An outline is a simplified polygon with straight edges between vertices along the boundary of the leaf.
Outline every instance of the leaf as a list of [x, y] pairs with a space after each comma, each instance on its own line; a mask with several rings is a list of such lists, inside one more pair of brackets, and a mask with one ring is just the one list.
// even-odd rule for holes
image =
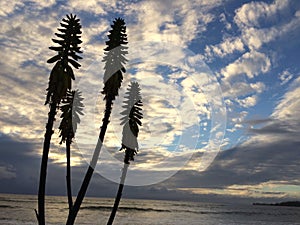
[[55, 43], [57, 43], [61, 45], [65, 44], [65, 40], [59, 40], [53, 39], [51, 40]]
[[72, 78], [70, 79], [75, 80], [75, 78], [73, 70], [68, 64], [67, 66], [66, 70], [67, 68], [67, 74]]
[[127, 39], [125, 21], [122, 22], [116, 18], [111, 26], [112, 30], [110, 30], [107, 36], [109, 40], [105, 42], [107, 46], [104, 48], [105, 54], [102, 61], [106, 63], [104, 67], [105, 71], [104, 76], [104, 87], [102, 93], [105, 94], [105, 100], [108, 95], [113, 99], [118, 95], [118, 91], [121, 85], [123, 78], [122, 72], [123, 73], [127, 72], [122, 63], [125, 59], [124, 55], [128, 53], [125, 51], [120, 51], [117, 47], [121, 45], [120, 43]]
[[[56, 36], [60, 38], [65, 39], [66, 38], [66, 34], [55, 33]], [[65, 30], [64, 29], [64, 31], [65, 31]]]
[[55, 47], [51, 46], [51, 47], [48, 48], [55, 51], [63, 51], [63, 47]]
[[74, 60], [72, 59], [68, 59], [68, 60], [77, 70], [81, 65]]
[[61, 26], [65, 28], [68, 28], [69, 27], [68, 24], [60, 23]]
[[61, 59], [60, 55], [57, 55], [47, 60], [47, 63], [53, 63]]
[[59, 31], [65, 34], [67, 31], [67, 29], [63, 28], [58, 28], [58, 32]]
[[70, 55], [73, 59], [77, 61], [78, 59], [82, 59], [82, 57], [77, 55], [73, 52], [73, 53], [70, 54]]
[[[142, 126], [141, 119], [143, 118], [142, 109], [140, 106], [142, 106], [142, 104], [140, 92], [140, 88], [137, 82], [131, 82], [125, 96], [126, 100], [123, 101], [125, 105], [121, 106], [126, 109], [120, 113], [123, 117], [121, 119], [121, 125], [127, 126], [127, 122], [128, 123], [132, 133], [137, 137], [139, 130], [138, 126]], [[125, 129], [124, 127], [123, 130]]]

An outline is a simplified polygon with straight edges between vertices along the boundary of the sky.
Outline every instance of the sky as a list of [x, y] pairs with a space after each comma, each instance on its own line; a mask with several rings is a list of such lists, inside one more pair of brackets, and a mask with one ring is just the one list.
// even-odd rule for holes
[[[28, 0], [22, 1], [2, 0], [0, 4], [1, 25], [0, 30], [0, 110], [0, 193], [37, 194], [39, 171], [43, 140], [49, 107], [44, 105], [46, 90], [52, 65], [45, 62], [55, 53], [47, 48], [55, 45], [52, 40], [62, 18], [71, 13], [76, 14], [82, 24], [82, 68], [74, 71], [76, 79], [72, 86], [83, 93], [85, 109], [72, 146], [73, 193], [76, 193], [89, 162], [96, 143], [104, 107], [103, 97], [100, 93], [103, 87], [103, 51], [112, 20], [118, 17], [124, 18], [127, 28], [128, 42], [127, 69], [119, 96], [114, 103], [111, 119], [94, 177], [88, 191], [88, 196], [113, 197], [119, 180], [123, 153], [118, 151], [121, 145], [122, 133], [120, 122], [123, 98], [130, 81], [138, 81], [141, 87], [144, 116], [138, 139], [140, 150], [134, 161], [130, 165], [123, 197], [131, 198], [212, 201], [272, 201], [294, 200], [300, 198], [300, 140], [300, 75], [300, 2], [295, 0], [248, 1], [238, 0], [164, 0], [134, 1], [74, 0], [66, 1], [54, 0], [46, 1]], [[59, 134], [57, 130], [60, 121], [58, 112], [49, 158], [47, 193], [57, 195], [65, 194], [65, 157], [64, 146], [59, 144]]]

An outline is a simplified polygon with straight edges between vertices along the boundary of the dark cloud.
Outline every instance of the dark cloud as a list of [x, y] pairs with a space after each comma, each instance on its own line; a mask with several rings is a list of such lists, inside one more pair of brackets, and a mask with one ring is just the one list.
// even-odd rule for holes
[[251, 125], [255, 126], [253, 125], [260, 125], [273, 121], [272, 119], [268, 118], [264, 118], [262, 119], [255, 119], [244, 121], [245, 124]]
[[270, 123], [266, 125], [262, 128], [257, 129], [253, 128], [251, 128], [247, 131], [251, 134], [259, 135], [266, 134], [279, 134], [284, 135], [288, 134], [289, 135], [293, 134], [298, 135], [298, 131], [295, 132], [294, 125], [293, 127], [289, 120], [289, 122], [288, 122], [277, 120], [273, 120], [272, 123]]
[[2, 134], [0, 137], [1, 155], [0, 163], [5, 166], [9, 168], [14, 172], [15, 176], [9, 178], [5, 178], [5, 177], [1, 179], [0, 192], [17, 193], [31, 193], [35, 192], [37, 179], [38, 176], [39, 160], [33, 153], [36, 143], [30, 143], [23, 141], [18, 140]]
[[274, 181], [285, 181], [287, 182], [297, 180], [299, 179], [300, 169], [299, 165], [300, 159], [300, 141], [288, 142], [274, 142], [263, 145], [261, 143], [245, 146], [241, 146], [228, 150], [220, 152], [210, 167], [205, 172], [187, 171], [180, 171], [168, 181], [168, 183], [180, 188], [195, 188], [199, 187], [208, 188], [225, 188], [231, 185], [256, 185], [263, 182]]
[[[0, 193], [37, 194], [38, 186], [40, 163], [40, 157], [35, 154], [33, 150], [37, 148], [42, 147], [42, 143], [30, 143], [24, 140], [19, 140], [2, 134], [0, 138], [1, 154], [0, 165]], [[158, 199], [171, 199], [178, 198], [182, 199], [186, 198], [186, 194], [183, 192], [171, 191], [166, 188], [154, 185], [150, 186], [144, 187], [126, 187], [126, 191], [124, 193], [124, 198], [145, 198], [149, 199], [153, 198]], [[47, 186], [46, 190], [47, 194], [56, 195], [65, 195], [66, 191], [65, 182], [65, 168], [49, 160], [48, 167], [47, 182]], [[88, 196], [107, 197], [114, 197], [119, 185], [106, 179], [97, 173], [95, 173], [87, 193]], [[75, 196], [79, 189], [88, 165], [86, 163], [85, 165], [72, 168], [72, 175], [73, 193]], [[6, 168], [8, 173], [4, 174], [5, 171], [1, 168]]]
[[[221, 190], [225, 190], [232, 185], [257, 185], [264, 182], [272, 181], [285, 182], [289, 184], [291, 180], [294, 185], [298, 185], [300, 171], [299, 167], [300, 157], [300, 141], [288, 142], [268, 142], [236, 147], [232, 149], [220, 152], [213, 163], [207, 170], [203, 172], [183, 170], [167, 180], [158, 184], [138, 187], [126, 186], [124, 192], [124, 198], [162, 199], [177, 200], [228, 201], [234, 197], [224, 193], [224, 195], [202, 194], [196, 194], [186, 191], [178, 190], [178, 188], [212, 188]], [[40, 163], [40, 157], [35, 154], [32, 150], [42, 146], [42, 143], [30, 143], [24, 140], [20, 140], [4, 135], [0, 136], [1, 152], [0, 166], [7, 166], [7, 171], [11, 171], [12, 176], [0, 176], [1, 180], [0, 192], [11, 193], [21, 193], [36, 194], [37, 192]], [[65, 168], [59, 165], [54, 163], [50, 159], [49, 163], [47, 186], [47, 193], [54, 195], [65, 195]], [[114, 197], [117, 190], [118, 184], [109, 181], [95, 172], [87, 194], [90, 196], [105, 197]], [[87, 165], [79, 167], [72, 167], [72, 173], [73, 193], [76, 194], [79, 188], [85, 172]], [[264, 195], [279, 196], [278, 192], [271, 192]], [[197, 156], [201, 157], [201, 153]]]

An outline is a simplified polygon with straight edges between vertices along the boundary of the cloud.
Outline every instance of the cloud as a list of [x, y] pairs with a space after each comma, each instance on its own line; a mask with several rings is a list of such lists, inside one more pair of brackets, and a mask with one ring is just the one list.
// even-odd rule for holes
[[241, 124], [243, 124], [246, 117], [247, 117], [248, 113], [247, 111], [242, 111], [238, 113], [237, 112], [237, 116], [231, 119], [232, 123], [234, 123], [234, 126], [235, 128], [238, 124], [238, 126], [242, 126], [243, 128], [243, 125]]
[[260, 82], [255, 82], [257, 83], [250, 83], [250, 87], [254, 90], [255, 90], [255, 92], [260, 94], [261, 93], [265, 90], [266, 87], [264, 83]]
[[[0, 140], [1, 148], [0, 171], [0, 180], [1, 184], [0, 188], [0, 192], [3, 193], [37, 194], [38, 186], [38, 178], [40, 162], [40, 157], [36, 155], [34, 150], [37, 146], [41, 147], [43, 143], [28, 142], [28, 140], [12, 138], [1, 133]], [[123, 197], [154, 199], [172, 199], [176, 198], [183, 199], [191, 199], [195, 196], [185, 192], [173, 190], [156, 184], [155, 185], [139, 187], [128, 187]], [[48, 163], [47, 186], [47, 194], [56, 195], [64, 195], [66, 190], [65, 183], [65, 168], [63, 164], [55, 163], [51, 158]], [[114, 197], [118, 184], [110, 181], [95, 173], [89, 187], [87, 194], [87, 196], [110, 197]], [[88, 166], [87, 162], [79, 166], [72, 167], [72, 185], [73, 193], [76, 194], [81, 184], [85, 172]], [[160, 154], [155, 155], [149, 154], [146, 152], [141, 152], [137, 158], [137, 160], [144, 160], [144, 158], [151, 160]], [[120, 177], [120, 170], [117, 170], [117, 176]], [[121, 155], [121, 160], [123, 157], [123, 153], [114, 152]], [[131, 174], [131, 166], [128, 173]], [[144, 153], [149, 156], [144, 157]], [[143, 176], [146, 174], [142, 173], [140, 174]], [[53, 147], [50, 151], [54, 151]], [[123, 166], [120, 161], [120, 166]]]
[[[224, 1], [153, 1], [129, 2], [90, 1], [86, 2], [70, 1], [63, 3], [59, 1], [4, 1], [0, 3], [0, 15], [3, 22], [0, 28], [1, 45], [0, 60], [1, 71], [0, 104], [2, 110], [0, 124], [2, 135], [13, 139], [9, 144], [1, 139], [0, 177], [1, 181], [1, 191], [36, 191], [40, 155], [48, 108], [42, 106], [49, 73], [52, 66], [45, 63], [52, 54], [47, 47], [52, 45], [51, 39], [65, 10], [75, 10], [83, 23], [83, 50], [82, 70], [76, 72], [77, 83], [80, 77], [87, 76], [85, 86], [87, 95], [83, 96], [95, 106], [91, 111], [98, 114], [90, 120], [97, 135], [103, 111], [102, 96], [98, 95], [102, 84], [101, 68], [97, 67], [97, 73], [91, 74], [89, 67], [92, 63], [102, 59], [104, 44], [112, 15], [124, 15], [127, 25], [129, 42], [134, 44], [129, 47], [130, 52], [135, 48], [155, 62], [136, 66], [137, 75], [128, 71], [127, 76], [143, 80], [145, 101], [150, 106], [144, 110], [146, 116], [139, 137], [143, 147], [157, 145], [156, 149], [142, 149], [136, 160], [137, 165], [136, 170], [144, 171], [157, 163], [165, 170], [173, 170], [181, 158], [169, 155], [165, 146], [179, 144], [183, 151], [187, 150], [187, 144], [177, 140], [180, 133], [199, 121], [195, 111], [205, 114], [209, 114], [208, 100], [203, 92], [197, 88], [195, 84], [204, 85], [202, 76], [195, 76], [198, 80], [189, 79], [190, 74], [170, 69], [168, 79], [159, 73], [157, 62], [168, 63], [184, 69], [192, 65], [183, 49], [210, 30], [209, 25], [220, 20], [226, 27], [227, 33], [214, 36], [220, 43], [207, 45], [206, 54], [210, 57], [222, 58], [228, 65], [221, 69], [223, 93], [231, 113], [229, 119], [231, 130], [244, 129], [250, 137], [243, 145], [220, 154], [213, 165], [200, 175], [197, 171], [191, 171], [197, 163], [188, 166], [174, 176], [174, 187], [192, 188], [203, 187], [216, 187], [215, 192], [207, 195], [212, 198], [214, 193], [226, 194], [226, 190], [231, 193], [250, 194], [268, 184], [289, 183], [300, 184], [295, 175], [297, 171], [296, 164], [298, 147], [299, 127], [299, 80], [291, 74], [292, 69], [280, 68], [279, 80], [283, 84], [291, 84], [286, 94], [279, 100], [270, 119], [266, 118], [263, 124], [258, 121], [244, 121], [254, 112], [246, 110], [264, 99], [260, 94], [270, 87], [262, 75], [272, 71], [271, 56], [276, 50], [275, 41], [282, 39], [299, 28], [299, 11], [290, 8], [292, 1], [275, 1], [269, 4], [264, 2], [253, 2], [245, 4], [237, 10], [233, 22], [224, 13], [218, 16], [213, 9], [222, 5]], [[55, 133], [50, 157], [49, 178], [49, 192], [65, 194], [58, 190], [63, 190], [64, 170], [62, 166], [65, 160], [63, 148], [58, 148], [57, 133]], [[172, 198], [188, 196], [192, 199], [198, 196], [183, 190], [179, 191], [174, 188], [132, 188], [129, 196], [161, 196], [165, 194]], [[109, 129], [106, 141], [107, 146], [113, 147], [117, 157], [122, 158], [123, 154], [116, 151], [120, 144], [120, 137], [116, 132], [119, 128], [119, 116], [116, 110]], [[115, 185], [97, 175], [92, 185], [90, 193], [99, 194], [98, 190], [103, 188], [102, 196], [115, 195]], [[78, 145], [71, 160], [78, 166], [74, 166], [74, 189], [79, 186], [85, 168], [80, 167], [86, 162], [81, 158]], [[162, 45], [173, 43], [173, 48], [161, 48], [159, 53], [154, 45], [143, 48], [137, 42], [144, 44], [152, 41], [162, 41]], [[187, 120], [183, 121], [177, 110], [183, 110], [185, 116], [195, 115]], [[95, 136], [91, 130], [86, 130], [85, 136]], [[164, 164], [163, 160], [168, 158], [172, 159], [170, 164]], [[209, 129], [209, 115], [208, 120], [202, 123]], [[240, 29], [235, 33], [234, 21]], [[100, 106], [95, 110], [96, 97]], [[97, 94], [89, 93], [93, 88], [97, 90]], [[182, 98], [180, 93], [183, 89], [186, 95]], [[177, 85], [181, 86], [178, 92], [174, 91]], [[23, 186], [24, 190], [17, 190], [17, 186]], [[201, 58], [199, 53], [194, 59]], [[228, 138], [224, 141], [235, 142]], [[167, 181], [162, 186], [172, 183]], [[94, 145], [91, 140], [87, 139], [90, 144]], [[192, 98], [196, 102], [188, 102]], [[124, 81], [123, 88], [128, 84]], [[162, 98], [155, 98], [154, 94]]]
[[73, 1], [68, 1], [68, 6], [74, 9], [79, 10], [85, 11], [88, 12], [92, 12], [96, 14], [107, 14], [107, 12], [104, 8], [103, 5], [103, 1], [91, 0], [83, 2], [84, 1], [76, 0], [71, 0]]
[[15, 11], [20, 9], [26, 6], [26, 5], [30, 5], [32, 10], [41, 10], [45, 8], [53, 6], [56, 2], [56, 0], [38, 1], [40, 0], [26, 0], [21, 2], [17, 0], [2, 0], [0, 4], [0, 16], [4, 16], [3, 17], [13, 14]]
[[5, 179], [9, 179], [16, 178], [16, 175], [15, 170], [13, 166], [9, 165], [5, 164], [7, 165], [0, 165], [0, 180]]
[[250, 27], [259, 27], [261, 23], [271, 19], [275, 17], [283, 10], [288, 6], [289, 6], [289, 1], [287, 0], [275, 0], [273, 3], [269, 4], [266, 3], [261, 1], [259, 2], [252, 2], [244, 4], [243, 6], [236, 10], [236, 14], [234, 18], [235, 22], [241, 27], [245, 26]]
[[[258, 191], [262, 191], [266, 183], [281, 183], [292, 184], [289, 182], [293, 180], [293, 184], [299, 185], [298, 169], [299, 153], [299, 142], [295, 141], [291, 142], [287, 142], [275, 141], [262, 144], [258, 142], [236, 147], [232, 149], [220, 152], [211, 166], [205, 171], [201, 173], [198, 173], [194, 171], [182, 170], [166, 182], [169, 183], [169, 187], [186, 188], [207, 188], [212, 189], [217, 188], [224, 194], [230, 191], [233, 187], [237, 185], [245, 188], [246, 192], [251, 192], [255, 186]], [[238, 190], [236, 193], [242, 197], [246, 197], [245, 193], [238, 194]], [[285, 150], [289, 148], [289, 152]]]
[[30, 189], [32, 194], [36, 189], [36, 183], [38, 175], [37, 171], [39, 167], [39, 160], [37, 161], [38, 157], [34, 155], [34, 150], [39, 143], [34, 142], [30, 143], [16, 138], [13, 138], [5, 134], [1, 134], [0, 139], [1, 148], [0, 171], [0, 180], [1, 184], [0, 189], [1, 192], [9, 192], [22, 193], [24, 190], [24, 193]]
[[[236, 14], [234, 18], [235, 23], [237, 24], [242, 33], [241, 37], [244, 44], [252, 50], [256, 49], [257, 50], [261, 48], [263, 44], [267, 44], [273, 41], [277, 38], [281, 38], [289, 34], [293, 30], [299, 28], [299, 18], [296, 11], [293, 15], [287, 13], [291, 7], [291, 2], [287, 0], [281, 1], [277, 0], [270, 4], [263, 2], [252, 2], [244, 4], [243, 6], [235, 11]], [[282, 20], [278, 19], [280, 18], [285, 18]]]
[[222, 69], [220, 73], [224, 76], [225, 79], [230, 79], [236, 76], [245, 74], [250, 78], [254, 78], [254, 77], [267, 72], [270, 70], [271, 64], [269, 57], [262, 53], [254, 51], [252, 51], [244, 54], [238, 59], [234, 62], [228, 65], [223, 69]]
[[300, 21], [299, 17], [294, 17], [292, 20], [282, 25], [275, 26], [270, 28], [266, 28], [260, 29], [252, 27], [247, 28], [243, 29], [242, 34], [242, 38], [244, 43], [251, 49], [259, 49], [261, 48], [263, 44], [267, 44], [271, 42], [276, 40], [276, 38], [281, 38], [289, 34], [289, 32], [293, 31], [294, 30], [299, 29], [299, 21]]
[[[1, 47], [0, 58], [1, 71], [0, 74], [2, 82], [0, 89], [2, 94], [0, 98], [0, 104], [2, 109], [2, 115], [0, 121], [1, 132], [12, 137], [24, 138], [30, 140], [42, 140], [45, 129], [45, 125], [47, 117], [48, 107], [44, 106], [45, 96], [51, 65], [47, 65], [46, 61], [53, 54], [47, 47], [52, 45], [51, 40], [53, 33], [57, 31], [56, 28], [59, 24], [57, 20], [59, 10], [45, 14], [31, 13], [33, 14], [19, 13], [15, 13], [7, 17], [3, 18], [4, 23], [1, 27]], [[23, 11], [31, 6], [33, 10], [40, 10], [39, 7], [50, 7], [55, 1], [42, 2], [38, 1], [36, 3], [32, 2], [28, 5], [24, 5]], [[58, 142], [55, 142], [56, 133], [53, 137], [54, 145], [58, 147]], [[37, 155], [42, 148], [34, 148]]]
[[[196, 35], [206, 30], [207, 25], [214, 19], [214, 16], [208, 12], [216, 6], [220, 5], [221, 1], [217, 0], [209, 2], [205, 1], [198, 2], [190, 1], [180, 1], [144, 1], [129, 5], [126, 9], [126, 15], [135, 18], [136, 22], [135, 24], [129, 24], [131, 29], [128, 29], [129, 35], [131, 36], [131, 40], [135, 41], [139, 40], [148, 41], [156, 41], [169, 42], [181, 46], [185, 46], [196, 37]], [[170, 10], [171, 7], [177, 10]]]
[[36, 8], [37, 10], [41, 10], [41, 9], [53, 6], [56, 2], [56, 0], [41, 1], [37, 0], [26, 0], [23, 2], [30, 4], [30, 3], [32, 4], [33, 2], [34, 6], [33, 4], [33, 8]]
[[246, 49], [244, 49], [244, 45], [241, 39], [242, 38], [234, 38], [230, 37], [232, 38], [227, 38], [222, 42], [221, 43], [216, 45], [206, 46], [205, 51], [207, 55], [207, 56], [212, 57], [212, 55], [217, 56], [223, 58], [226, 56], [235, 52], [242, 52]]
[[[90, 1], [83, 4], [77, 1], [69, 1], [56, 11], [49, 9], [50, 12], [44, 15], [39, 15], [39, 10], [53, 6], [56, 2], [52, 1], [44, 2], [32, 1], [30, 6], [37, 13], [33, 14], [16, 13], [6, 18], [6, 23], [1, 28], [3, 38], [1, 43], [3, 48], [0, 54], [2, 71], [1, 76], [4, 84], [1, 88], [2, 95], [0, 103], [5, 109], [1, 122], [2, 132], [8, 135], [32, 139], [36, 138], [41, 139], [44, 132], [44, 125], [46, 121], [47, 107], [32, 107], [32, 105], [43, 105], [44, 99], [43, 94], [32, 95], [32, 90], [37, 93], [44, 93], [47, 85], [50, 66], [44, 63], [52, 54], [45, 54], [46, 47], [52, 45], [51, 40], [58, 24], [57, 19], [63, 10], [72, 8], [77, 10], [82, 17], [82, 21], [85, 26], [82, 38], [84, 42], [83, 46], [85, 59], [81, 66], [87, 68], [92, 61], [103, 54], [103, 45], [96, 43], [102, 39], [109, 27], [109, 22], [97, 16], [97, 22], [84, 21], [87, 11], [102, 16], [111, 10], [123, 6], [126, 13], [129, 17], [137, 15], [139, 26], [143, 26], [143, 37], [158, 37], [162, 34], [166, 39], [162, 38], [157, 40], [177, 39], [176, 43], [182, 43], [186, 44], [195, 37], [197, 31], [206, 30], [206, 25], [213, 19], [212, 15], [204, 12], [218, 5], [221, 1], [203, 1], [200, 5], [195, 2], [188, 2], [184, 3], [180, 1], [164, 2], [150, 1], [146, 2], [125, 4], [121, 3], [104, 1], [100, 2]], [[176, 110], [172, 110], [173, 114], [163, 124], [169, 129], [180, 132], [180, 122]], [[140, 40], [133, 32], [136, 27], [134, 20], [128, 20], [128, 35], [131, 41]], [[51, 152], [50, 157], [57, 163], [63, 163], [62, 152]], [[170, 112], [163, 104], [153, 103], [153, 109], [161, 109], [159, 114]], [[194, 94], [196, 99], [199, 107], [204, 100], [203, 96]], [[91, 84], [96, 84], [95, 80], [100, 77], [91, 76], [88, 80]], [[30, 7], [25, 4], [19, 5], [22, 12]], [[177, 11], [170, 13], [170, 4], [177, 7]], [[11, 3], [12, 9], [7, 11], [12, 12], [19, 6]], [[77, 79], [85, 72], [75, 71]], [[175, 137], [168, 135], [165, 140], [172, 141]], [[55, 141], [56, 132], [53, 136], [54, 145], [59, 146]], [[195, 6], [202, 9], [201, 13], [195, 10]], [[157, 111], [152, 116], [159, 119]], [[184, 52], [178, 52], [184, 59]], [[173, 102], [176, 103], [176, 98], [172, 96]], [[116, 143], [115, 137], [112, 142], [107, 144]], [[159, 87], [164, 88], [161, 81]], [[158, 127], [155, 129], [163, 129], [166, 127]], [[157, 20], [152, 19], [157, 14]], [[11, 26], [10, 20], [15, 22]], [[12, 78], [9, 74], [16, 74]], [[193, 108], [186, 110], [192, 112]], [[202, 111], [207, 109], [202, 106]], [[107, 134], [114, 133], [110, 130]], [[169, 58], [170, 54], [164, 54]], [[98, 90], [102, 89], [99, 84]], [[174, 118], [177, 123], [173, 124]], [[192, 120], [187, 121], [190, 125]], [[83, 96], [88, 98], [91, 96]]]
[[234, 99], [244, 97], [255, 94], [260, 94], [266, 89], [266, 85], [264, 83], [260, 82], [250, 83], [246, 81], [238, 81], [234, 82], [231, 84], [228, 82], [226, 81], [221, 83], [223, 94], [223, 96], [230, 99]]
[[7, 0], [3, 0], [2, 2], [1, 0], [0, 7], [0, 16], [6, 16], [10, 14], [15, 10], [20, 7], [24, 5], [20, 2], [16, 0], [15, 1]]
[[279, 74], [279, 78], [281, 82], [281, 85], [283, 85], [290, 81], [293, 77], [293, 73], [292, 75], [288, 70], [284, 70], [283, 72]]
[[[229, 60], [235, 59], [235, 61], [231, 62], [221, 69], [218, 74], [222, 80], [221, 85], [228, 109], [228, 117], [234, 119], [239, 114], [234, 112], [243, 110], [250, 107], [254, 107], [260, 101], [264, 101], [267, 95], [262, 95], [264, 91], [270, 89], [269, 85], [263, 81], [263, 74], [269, 75], [280, 62], [276, 61], [283, 55], [277, 55], [276, 48], [271, 47], [276, 41], [282, 43], [292, 33], [299, 31], [299, 20], [297, 6], [291, 1], [275, 1], [271, 3], [261, 2], [256, 1], [244, 4], [240, 8], [235, 10], [235, 14], [233, 22], [237, 25], [239, 31], [235, 34], [229, 33], [222, 33], [222, 41], [216, 44], [206, 46], [205, 51], [207, 57], [211, 62], [216, 58], [222, 57], [225, 62]], [[286, 75], [286, 82], [291, 78], [286, 72], [279, 75], [283, 86]], [[242, 123], [229, 128], [230, 131], [235, 131], [237, 127], [246, 129]], [[221, 20], [224, 21], [224, 16], [221, 16]], [[242, 55], [236, 58], [240, 52]], [[240, 43], [240, 45], [235, 44]]]
[[[299, 112], [300, 108], [300, 101], [299, 97], [300, 91], [300, 77], [299, 77], [293, 81], [290, 85], [288, 92], [286, 92], [275, 108], [274, 112], [272, 114], [273, 117], [281, 121], [285, 121], [291, 123], [292, 127], [295, 127], [296, 124], [299, 123], [299, 116], [297, 112]], [[299, 129], [296, 130], [300, 131]]]
[[[182, 170], [166, 182], [170, 187], [175, 187], [181, 190], [200, 195], [213, 194], [220, 196], [229, 195], [243, 198], [248, 197], [262, 198], [295, 199], [299, 199], [299, 189], [296, 188], [300, 183], [298, 175], [299, 171], [298, 165], [299, 157], [299, 143], [298, 139], [300, 131], [298, 109], [300, 105], [297, 96], [299, 96], [300, 78], [296, 78], [290, 85], [288, 90], [277, 104], [270, 118], [244, 121], [246, 113], [235, 118], [241, 117], [241, 119], [233, 119], [234, 124], [246, 125], [249, 137], [248, 140], [233, 148], [219, 153], [210, 167], [205, 171], [201, 173], [187, 170]], [[198, 156], [196, 154], [192, 160], [197, 161]]]
[[258, 49], [264, 44], [274, 40], [279, 34], [279, 32], [276, 28], [264, 29], [257, 29], [252, 27], [244, 30], [243, 33], [242, 37], [247, 46], [251, 49]]
[[232, 28], [232, 27], [231, 23], [229, 23], [226, 17], [225, 13], [221, 13], [219, 17], [220, 21], [220, 22], [224, 23], [225, 26], [227, 30], [231, 30]]
[[[227, 195], [225, 196], [244, 198], [256, 198], [254, 199], [263, 198], [288, 198], [286, 197], [294, 198], [298, 198], [297, 188], [293, 187], [296, 189], [295, 191], [288, 191], [286, 192], [280, 191], [280, 188], [284, 188], [285, 186], [280, 184], [280, 182], [264, 182], [257, 185], [231, 185], [224, 189], [220, 188], [179, 188], [179, 190], [182, 190], [191, 192], [198, 195], [204, 194], [207, 195], [212, 194], [210, 195], [222, 196]], [[292, 185], [286, 187], [288, 190], [291, 189]], [[270, 190], [268, 191], [265, 190]]]
[[253, 128], [249, 129], [250, 134], [256, 134], [248, 140], [243, 144], [248, 145], [254, 143], [260, 143], [263, 145], [267, 143], [278, 142], [295, 142], [298, 138], [300, 131], [299, 127], [300, 123], [299, 116], [297, 112], [300, 110], [300, 102], [298, 97], [300, 93], [300, 78], [296, 78], [290, 85], [288, 91], [284, 94], [279, 102], [278, 102], [271, 115], [270, 118], [265, 121], [264, 125], [257, 128]]
[[249, 96], [243, 99], [237, 99], [237, 101], [242, 107], [246, 108], [253, 107], [255, 104], [256, 106], [257, 100], [257, 96]]

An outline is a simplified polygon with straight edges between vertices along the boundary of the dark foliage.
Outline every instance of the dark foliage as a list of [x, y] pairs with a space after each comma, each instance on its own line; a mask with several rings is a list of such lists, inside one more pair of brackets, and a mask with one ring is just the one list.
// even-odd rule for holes
[[47, 61], [49, 63], [55, 63], [50, 75], [49, 82], [45, 104], [52, 103], [59, 104], [61, 99], [66, 95], [67, 89], [71, 89], [71, 79], [75, 80], [74, 72], [71, 66], [77, 69], [81, 66], [77, 61], [82, 58], [76, 53], [81, 53], [79, 44], [83, 43], [80, 39], [81, 37], [81, 29], [80, 20], [76, 19], [76, 15], [69, 14], [71, 15], [66, 15], [67, 18], [63, 18], [60, 24], [62, 28], [58, 28], [59, 33], [54, 33], [60, 39], [52, 39], [53, 42], [60, 46], [50, 47], [48, 48], [58, 53]]
[[60, 24], [62, 28], [57, 29], [62, 33], [54, 33], [60, 39], [53, 39], [51, 40], [59, 46], [51, 47], [50, 48], [58, 53], [47, 61], [49, 63], [55, 63], [55, 64], [50, 74], [45, 105], [49, 103], [50, 109], [48, 115], [48, 119], [43, 147], [43, 151], [41, 163], [38, 197], [38, 210], [35, 210], [39, 225], [45, 225], [45, 198], [46, 184], [47, 170], [48, 158], [50, 147], [51, 138], [53, 133], [53, 125], [58, 106], [62, 98], [66, 96], [68, 89], [71, 89], [71, 81], [75, 79], [72, 67], [69, 64], [78, 69], [81, 65], [76, 61], [82, 58], [75, 53], [81, 53], [79, 45], [81, 42], [80, 38], [81, 30], [80, 32], [81, 26], [75, 15], [70, 14], [65, 17]]
[[77, 126], [80, 122], [79, 114], [83, 116], [83, 102], [82, 104], [83, 97], [81, 97], [81, 92], [77, 91], [69, 91], [68, 89], [66, 96], [63, 98], [61, 103], [63, 104], [60, 108], [62, 112], [61, 117], [62, 119], [59, 127], [61, 140], [60, 144], [64, 142], [65, 142], [68, 138], [71, 144], [77, 129]]
[[125, 57], [128, 47], [124, 46], [127, 42], [126, 28], [124, 20], [120, 18], [118, 18], [113, 21], [112, 30], [109, 31], [107, 46], [104, 50], [105, 51], [103, 61], [105, 64], [104, 83], [104, 87], [102, 93], [106, 102], [104, 116], [102, 120], [102, 125], [100, 131], [99, 137], [92, 158], [91, 163], [89, 166], [82, 183], [73, 206], [69, 213], [66, 225], [73, 225], [89, 185], [91, 179], [94, 172], [94, 168], [97, 162], [102, 146], [107, 128], [110, 121], [109, 120], [111, 113], [113, 102], [118, 94], [118, 91], [121, 85], [123, 79], [123, 75], [126, 71], [124, 65], [127, 60]]
[[120, 18], [118, 18], [113, 21], [112, 28], [109, 32], [108, 36], [109, 40], [106, 43], [107, 47], [104, 49], [105, 53], [103, 60], [105, 63], [104, 84], [105, 84], [102, 92], [105, 96], [105, 99], [110, 98], [114, 100], [117, 95], [123, 79], [123, 75], [126, 71], [124, 65], [127, 60], [124, 56], [128, 53], [127, 50], [128, 47], [124, 46], [128, 43], [127, 40], [126, 28], [124, 20]]
[[120, 114], [124, 116], [121, 119], [121, 125], [125, 124], [123, 128], [122, 145], [121, 150], [125, 149], [125, 155], [124, 162], [128, 164], [130, 160], [134, 161], [134, 155], [137, 154], [138, 148], [138, 144], [137, 139], [139, 130], [139, 126], [142, 126], [141, 119], [143, 118], [142, 109], [142, 101], [139, 84], [136, 82], [131, 82], [127, 90], [124, 103], [122, 107], [126, 109]]

